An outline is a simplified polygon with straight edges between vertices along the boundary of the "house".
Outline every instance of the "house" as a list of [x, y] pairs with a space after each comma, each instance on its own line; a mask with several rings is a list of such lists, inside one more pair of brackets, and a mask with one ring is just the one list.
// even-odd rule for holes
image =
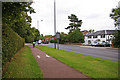
[[86, 30], [84, 30], [80, 32], [84, 33], [82, 34], [84, 35], [89, 32]]
[[115, 32], [115, 30], [99, 30], [101, 31], [97, 31], [92, 33], [87, 33], [83, 36], [85, 36], [84, 41], [86, 42], [83, 44], [88, 45], [94, 44], [96, 41], [103, 42], [109, 42], [107, 43], [112, 44], [112, 40], [114, 37], [114, 35], [113, 35]]
[[51, 40], [55, 40], [55, 36], [53, 36], [49, 39]]

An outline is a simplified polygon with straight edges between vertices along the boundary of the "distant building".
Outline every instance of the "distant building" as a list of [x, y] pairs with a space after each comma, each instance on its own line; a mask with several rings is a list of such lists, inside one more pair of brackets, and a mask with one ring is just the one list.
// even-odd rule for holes
[[114, 35], [113, 35], [115, 32], [115, 30], [99, 30], [101, 31], [97, 31], [92, 33], [87, 33], [84, 35], [85, 37], [84, 41], [85, 39], [85, 44], [88, 45], [94, 44], [95, 41], [104, 42], [109, 42], [107, 43], [112, 44], [112, 40], [114, 37]]
[[86, 30], [84, 30], [80, 32], [84, 33], [82, 34], [84, 35], [89, 32]]
[[55, 40], [55, 36], [53, 36], [49, 39], [51, 40]]

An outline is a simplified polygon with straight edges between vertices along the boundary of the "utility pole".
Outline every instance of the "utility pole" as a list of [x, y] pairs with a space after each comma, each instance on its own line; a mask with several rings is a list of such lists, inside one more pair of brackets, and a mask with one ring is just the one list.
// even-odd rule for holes
[[[56, 39], [56, 4], [55, 0], [54, 1], [54, 33]], [[54, 47], [56, 50], [56, 43], [54, 43]]]

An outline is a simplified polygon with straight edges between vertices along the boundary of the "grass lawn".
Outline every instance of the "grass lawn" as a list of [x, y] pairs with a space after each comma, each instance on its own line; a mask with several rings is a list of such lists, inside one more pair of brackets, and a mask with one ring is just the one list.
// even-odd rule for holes
[[63, 50], [57, 50], [53, 48], [41, 45], [36, 45], [36, 47], [48, 54], [64, 63], [74, 68], [75, 69], [76, 69], [84, 74], [89, 76], [93, 78], [99, 79], [100, 78], [118, 78], [118, 62], [107, 60], [102, 59], [98, 58], [85, 55], [72, 52]]
[[4, 78], [43, 78], [43, 76], [39, 66], [38, 65], [38, 64], [35, 59], [34, 56], [33, 56], [31, 51], [29, 47], [27, 46], [26, 46], [20, 50], [14, 57], [12, 61], [10, 63], [6, 72], [3, 77]]

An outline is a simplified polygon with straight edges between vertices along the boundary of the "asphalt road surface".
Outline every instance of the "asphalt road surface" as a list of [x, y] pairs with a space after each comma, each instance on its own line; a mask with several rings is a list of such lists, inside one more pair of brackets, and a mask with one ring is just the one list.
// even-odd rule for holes
[[[66, 45], [61, 44], [59, 45], [59, 49], [60, 49], [68, 51], [75, 52], [81, 54], [87, 55], [100, 58], [114, 61], [118, 61], [118, 52], [119, 52], [118, 49], [104, 48], [103, 47], [101, 48], [87, 47], [85, 47], [77, 45]], [[54, 47], [54, 44], [40, 44], [42, 45], [50, 47]]]

